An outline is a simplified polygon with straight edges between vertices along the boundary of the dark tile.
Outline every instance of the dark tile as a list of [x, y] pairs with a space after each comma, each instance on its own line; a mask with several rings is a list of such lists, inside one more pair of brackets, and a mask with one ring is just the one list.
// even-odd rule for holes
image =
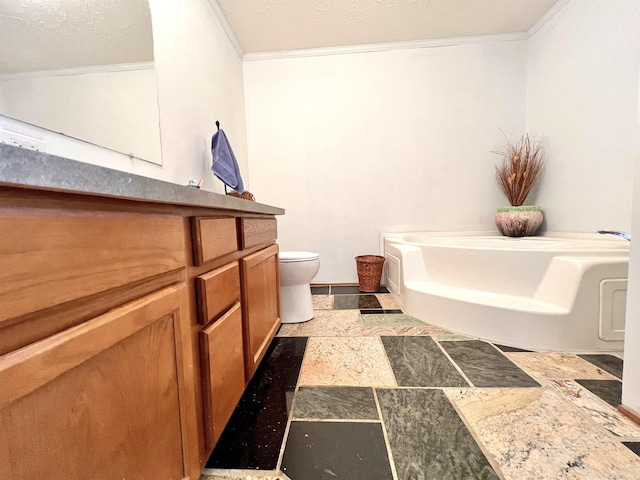
[[382, 309], [381, 305], [375, 295], [338, 295], [334, 297], [334, 309]]
[[284, 452], [281, 469], [291, 480], [393, 480], [382, 429], [380, 423], [318, 422], [305, 422], [293, 421], [291, 425]]
[[255, 469], [271, 470], [276, 468], [278, 458], [307, 341], [306, 337], [275, 337], [263, 361], [248, 386], [206, 465], [206, 468]]
[[575, 381], [616, 409], [621, 404], [622, 382], [615, 380], [602, 380], [580, 379], [576, 379]]
[[[335, 295], [352, 294], [359, 294], [364, 293], [359, 290], [359, 286], [331, 286], [331, 294]], [[389, 291], [386, 287], [382, 286], [375, 292], [365, 292], [368, 293], [389, 293]]]
[[399, 386], [428, 387], [467, 387], [468, 383], [459, 373], [430, 337], [426, 336], [399, 336], [395, 337], [381, 337], [386, 353]]
[[497, 479], [498, 477], [479, 447], [449, 401], [441, 390], [395, 389], [376, 389], [388, 438], [397, 472], [398, 479]]
[[328, 295], [329, 293], [329, 286], [311, 286], [311, 291], [312, 295]]
[[402, 310], [398, 309], [381, 309], [383, 310], [377, 309], [363, 309], [359, 311], [363, 315], [368, 315], [377, 314], [375, 315], [384, 314], [403, 314]]
[[300, 387], [296, 395], [294, 411], [294, 418], [335, 419], [366, 419], [379, 420], [378, 414], [372, 389], [365, 387]]
[[477, 340], [468, 341], [444, 341], [440, 343], [452, 359], [476, 387], [540, 387], [540, 385], [490, 344]]
[[580, 357], [596, 366], [622, 380], [623, 360], [613, 355], [601, 354], [581, 354]]
[[532, 352], [531, 350], [527, 350], [514, 347], [497, 344], [493, 345], [502, 351], [502, 352], [523, 353], [528, 353]]
[[626, 447], [633, 451], [636, 455], [640, 456], [640, 442], [622, 442]]

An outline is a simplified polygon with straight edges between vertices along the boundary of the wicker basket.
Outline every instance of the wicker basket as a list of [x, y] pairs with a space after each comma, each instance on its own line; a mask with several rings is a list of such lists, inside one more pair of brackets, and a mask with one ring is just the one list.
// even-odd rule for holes
[[375, 255], [365, 255], [355, 257], [359, 282], [359, 290], [363, 292], [376, 292], [380, 287], [381, 278], [385, 259], [384, 257]]

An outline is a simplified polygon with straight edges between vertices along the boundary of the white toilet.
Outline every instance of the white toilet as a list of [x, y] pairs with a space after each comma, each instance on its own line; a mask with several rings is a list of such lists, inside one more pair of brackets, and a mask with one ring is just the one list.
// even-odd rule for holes
[[310, 284], [320, 268], [320, 254], [311, 252], [291, 251], [279, 252], [280, 281], [281, 291], [281, 316], [282, 323], [298, 323], [307, 321], [312, 319], [314, 315]]

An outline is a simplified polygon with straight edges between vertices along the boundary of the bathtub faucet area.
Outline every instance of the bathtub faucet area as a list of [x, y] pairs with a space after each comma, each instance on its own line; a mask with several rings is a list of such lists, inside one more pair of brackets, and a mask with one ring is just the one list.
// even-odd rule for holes
[[629, 241], [631, 241], [631, 234], [623, 232], [618, 231], [606, 230], [598, 230], [597, 233], [600, 234], [609, 234], [618, 236], [623, 238]]

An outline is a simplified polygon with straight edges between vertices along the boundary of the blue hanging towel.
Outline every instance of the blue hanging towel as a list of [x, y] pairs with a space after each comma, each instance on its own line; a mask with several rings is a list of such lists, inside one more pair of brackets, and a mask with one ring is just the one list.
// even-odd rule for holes
[[239, 193], [244, 193], [244, 188], [238, 164], [224, 131], [220, 129], [213, 135], [211, 147], [213, 159], [213, 163], [211, 169], [215, 176]]

